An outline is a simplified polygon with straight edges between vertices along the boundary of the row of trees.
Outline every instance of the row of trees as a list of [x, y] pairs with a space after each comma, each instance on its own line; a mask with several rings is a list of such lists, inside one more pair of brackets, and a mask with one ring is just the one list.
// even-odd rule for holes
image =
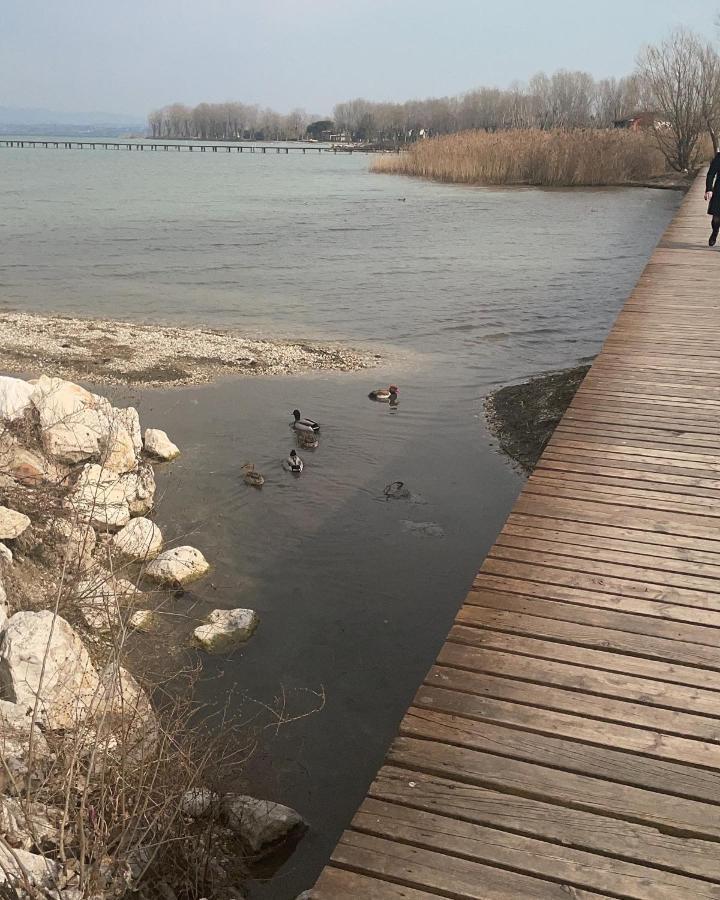
[[192, 108], [179, 103], [175, 103], [154, 111], [149, 116], [148, 123], [152, 138], [217, 140], [222, 141], [251, 140], [297, 140], [304, 137], [310, 118], [304, 110], [296, 109], [287, 114], [281, 114], [272, 110], [238, 102], [221, 103], [202, 103]]
[[510, 89], [480, 88], [459, 96], [410, 101], [405, 103], [374, 103], [360, 98], [336, 105], [334, 109], [335, 128], [358, 140], [411, 141], [424, 134], [445, 134], [474, 129], [492, 131], [516, 128], [537, 128], [612, 127], [614, 122], [631, 114], [646, 103], [644, 84], [638, 76], [597, 81], [587, 72], [562, 70], [550, 75], [539, 73], [526, 85], [515, 84]]
[[691, 169], [698, 163], [703, 132], [708, 132], [717, 152], [720, 129], [720, 57], [712, 44], [681, 28], [660, 45], [646, 47], [639, 55], [636, 71], [628, 77], [596, 80], [586, 72], [561, 70], [549, 75], [540, 72], [525, 85], [515, 84], [508, 89], [480, 88], [458, 96], [386, 104], [357, 98], [334, 106], [333, 120], [314, 121], [299, 108], [285, 115], [243, 103], [200, 104], [193, 108], [176, 103], [151, 113], [148, 124], [154, 138], [194, 138], [206, 140], [296, 140], [305, 137], [326, 137], [330, 132], [342, 133], [352, 140], [401, 144], [423, 137], [473, 130], [606, 128], [640, 112], [648, 113], [660, 146], [668, 162], [678, 170]]

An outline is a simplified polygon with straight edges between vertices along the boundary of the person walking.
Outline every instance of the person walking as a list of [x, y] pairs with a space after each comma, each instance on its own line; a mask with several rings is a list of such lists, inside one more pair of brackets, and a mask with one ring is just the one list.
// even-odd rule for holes
[[713, 247], [716, 243], [720, 229], [720, 151], [715, 156], [709, 168], [706, 178], [706, 183], [705, 200], [709, 201], [708, 210], [708, 214], [712, 216], [712, 228], [708, 246]]

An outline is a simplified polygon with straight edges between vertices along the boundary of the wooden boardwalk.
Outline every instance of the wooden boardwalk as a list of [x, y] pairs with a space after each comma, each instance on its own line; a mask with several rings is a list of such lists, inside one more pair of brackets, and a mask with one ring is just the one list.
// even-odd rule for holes
[[163, 142], [152, 139], [139, 141], [89, 140], [12, 138], [13, 139], [0, 139], [0, 148], [35, 149], [94, 150], [98, 149], [139, 151], [214, 152], [264, 154], [268, 153], [287, 154], [291, 151], [304, 153], [370, 153], [383, 152], [371, 148], [347, 145], [313, 146], [301, 143], [282, 145], [254, 143], [231, 143]]
[[562, 421], [482, 567], [447, 639], [406, 715], [376, 779], [311, 895], [318, 900], [421, 900], [425, 898], [583, 900], [600, 897], [676, 900], [720, 897], [720, 255], [706, 247], [709, 228], [699, 179], [657, 248], [577, 396]]

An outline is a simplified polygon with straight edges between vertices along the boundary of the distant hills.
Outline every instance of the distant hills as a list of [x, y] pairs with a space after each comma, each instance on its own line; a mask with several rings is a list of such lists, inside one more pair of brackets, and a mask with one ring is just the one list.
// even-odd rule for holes
[[145, 131], [146, 122], [143, 116], [101, 112], [63, 112], [40, 108], [0, 107], [0, 132], [7, 134], [15, 133], [32, 134], [115, 134], [125, 131]]

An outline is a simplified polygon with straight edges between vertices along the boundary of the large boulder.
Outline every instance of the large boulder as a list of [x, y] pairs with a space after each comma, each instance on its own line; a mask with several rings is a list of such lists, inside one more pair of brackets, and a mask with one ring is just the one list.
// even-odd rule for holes
[[146, 575], [155, 580], [166, 584], [185, 583], [196, 580], [204, 575], [209, 570], [209, 564], [201, 552], [190, 546], [179, 546], [163, 552], [150, 562], [146, 569]]
[[140, 457], [143, 447], [142, 435], [139, 415], [137, 409], [131, 406], [131, 407], [116, 409], [115, 411], [117, 416], [126, 429], [131, 439], [136, 456]]
[[0, 506], [0, 540], [11, 540], [17, 538], [30, 526], [31, 522], [28, 516], [4, 506]]
[[146, 429], [144, 442], [145, 450], [148, 454], [158, 459], [166, 461], [177, 457], [180, 453], [179, 448], [171, 441], [166, 433], [159, 429]]
[[113, 415], [107, 426], [107, 433], [100, 442], [101, 450], [101, 463], [107, 468], [115, 472], [124, 473], [134, 470], [137, 466], [137, 456], [133, 439], [127, 428], [119, 416], [120, 410], [113, 410]]
[[153, 467], [147, 463], [141, 463], [136, 471], [124, 475], [122, 479], [123, 487], [131, 516], [145, 516], [153, 509], [156, 485]]
[[59, 518], [52, 521], [49, 527], [52, 546], [51, 552], [64, 563], [68, 572], [72, 573], [83, 572], [90, 568], [93, 562], [93, 554], [96, 544], [96, 533], [90, 524], [78, 522], [65, 518]]
[[0, 419], [11, 421], [21, 417], [30, 405], [30, 399], [35, 387], [20, 379], [6, 376], [0, 376]]
[[0, 652], [0, 689], [24, 709], [33, 709], [37, 702], [37, 721], [49, 729], [69, 729], [84, 721], [100, 683], [98, 674], [80, 637], [64, 619], [47, 610], [37, 612], [24, 611], [13, 614], [7, 625]]
[[0, 435], [0, 470], [3, 478], [7, 477], [22, 484], [35, 485], [45, 482], [54, 483], [59, 483], [67, 477], [68, 468], [62, 464], [50, 460], [38, 449], [31, 449], [22, 445], [16, 436], [7, 431], [3, 431]]
[[191, 818], [201, 818], [209, 814], [219, 801], [219, 795], [207, 787], [196, 787], [185, 792], [180, 801], [180, 811], [185, 815]]
[[86, 623], [92, 630], [101, 632], [114, 631], [119, 627], [140, 592], [133, 583], [100, 568], [96, 568], [77, 584], [74, 591], [74, 604], [78, 608]]
[[[57, 884], [58, 864], [43, 855], [33, 853], [20, 849], [13, 849], [0, 845], [0, 884], [9, 884], [17, 888], [16, 893], [7, 895], [22, 898], [30, 896], [21, 887], [27, 879], [33, 887], [46, 891], [51, 889]], [[49, 896], [44, 892], [42, 896]]]
[[226, 823], [241, 839], [253, 854], [261, 856], [273, 851], [277, 846], [308, 827], [301, 815], [293, 809], [274, 802], [258, 799], [245, 795], [228, 795], [223, 799], [222, 810]]
[[159, 528], [149, 519], [142, 517], [133, 519], [114, 536], [112, 542], [114, 549], [127, 558], [137, 561], [143, 561], [154, 558], [159, 552], [163, 542], [162, 534]]
[[194, 639], [197, 644], [209, 652], [221, 652], [247, 640], [253, 634], [260, 620], [254, 610], [238, 608], [237, 609], [217, 609], [212, 611], [207, 618], [205, 624], [198, 626], [194, 631]]
[[59, 829], [56, 821], [47, 813], [56, 811], [46, 804], [4, 796], [0, 796], [0, 834], [11, 847], [28, 851], [34, 849], [45, 851], [56, 848], [59, 843]]
[[112, 746], [120, 747], [123, 753], [130, 753], [133, 757], [138, 757], [150, 750], [156, 743], [158, 736], [158, 723], [150, 699], [145, 691], [128, 671], [116, 663], [110, 663], [102, 671], [100, 677], [100, 687], [93, 705], [93, 719], [96, 738], [110, 741]]
[[[25, 779], [29, 773], [36, 776], [41, 780], [43, 776], [44, 762], [50, 757], [50, 750], [43, 734], [38, 725], [32, 723], [32, 711], [23, 706], [4, 700], [0, 700], [0, 756], [11, 778], [17, 782]], [[31, 749], [30, 742], [31, 733], [33, 736]]]
[[125, 526], [131, 520], [125, 485], [122, 478], [118, 474], [96, 464], [86, 464], [79, 476], [74, 489], [66, 501], [68, 506], [74, 511], [79, 521], [90, 524], [97, 529], [115, 531]]

